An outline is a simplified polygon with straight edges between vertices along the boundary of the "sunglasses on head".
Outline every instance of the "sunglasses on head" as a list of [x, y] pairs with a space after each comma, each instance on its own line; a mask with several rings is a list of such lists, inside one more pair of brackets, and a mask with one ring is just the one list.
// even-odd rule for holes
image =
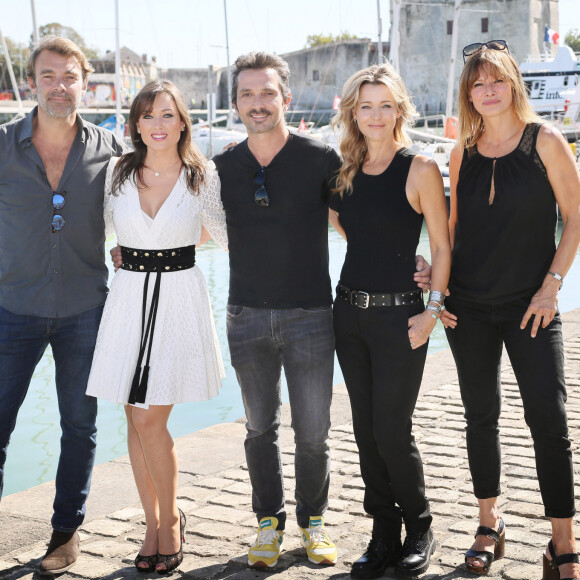
[[470, 44], [463, 48], [463, 59], [465, 64], [467, 59], [484, 49], [496, 50], [501, 51], [506, 51], [510, 54], [509, 48], [506, 40], [491, 40], [484, 43], [479, 42]]
[[63, 208], [65, 204], [65, 198], [66, 192], [62, 192], [62, 194], [57, 193], [53, 193], [53, 199], [52, 197], [53, 207], [53, 215], [51, 223], [52, 227], [52, 232], [54, 233], [61, 230], [66, 223], [64, 217], [56, 212]]
[[258, 190], [254, 193], [254, 200], [257, 205], [263, 207], [269, 207], [270, 203], [267, 191], [265, 187], [265, 167], [260, 167], [254, 178], [254, 183], [259, 186]]

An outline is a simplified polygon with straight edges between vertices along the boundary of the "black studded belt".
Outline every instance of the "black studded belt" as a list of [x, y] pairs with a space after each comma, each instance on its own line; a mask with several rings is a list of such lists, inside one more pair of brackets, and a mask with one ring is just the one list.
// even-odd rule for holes
[[[121, 247], [121, 252], [123, 263], [121, 268], [127, 271], [146, 273], [144, 282], [142, 308], [142, 327], [139, 354], [133, 379], [128, 399], [128, 404], [145, 403], [147, 391], [151, 351], [160, 294], [161, 273], [172, 272], [189, 269], [195, 267], [195, 245], [191, 246], [161, 250], [147, 250]], [[149, 278], [151, 273], [155, 273], [155, 282], [148, 317], [146, 315]], [[143, 361], [147, 350], [147, 355], [144, 366]]]
[[354, 306], [364, 309], [371, 307], [387, 307], [413, 304], [422, 301], [422, 291], [419, 289], [407, 292], [397, 293], [371, 293], [358, 290], [352, 290], [340, 284], [337, 287], [337, 296]]
[[121, 247], [121, 252], [123, 263], [120, 268], [130, 271], [143, 272], [169, 272], [187, 269], [194, 267], [195, 263], [195, 245], [190, 246], [161, 250], [147, 250]]

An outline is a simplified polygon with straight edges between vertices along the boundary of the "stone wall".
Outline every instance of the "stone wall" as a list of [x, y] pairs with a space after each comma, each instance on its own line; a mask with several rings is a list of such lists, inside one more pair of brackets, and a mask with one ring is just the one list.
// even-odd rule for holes
[[[400, 72], [408, 87], [415, 97], [415, 104], [421, 113], [432, 114], [445, 111], [452, 35], [449, 27], [453, 20], [454, 0], [415, 0], [413, 4], [402, 4], [400, 15], [400, 45], [399, 50]], [[496, 39], [505, 39], [519, 63], [531, 55], [537, 55], [544, 51], [544, 24], [558, 31], [558, 0], [463, 0], [459, 18], [458, 51], [456, 57], [454, 104], [460, 74], [463, 65], [462, 48], [469, 43]]]

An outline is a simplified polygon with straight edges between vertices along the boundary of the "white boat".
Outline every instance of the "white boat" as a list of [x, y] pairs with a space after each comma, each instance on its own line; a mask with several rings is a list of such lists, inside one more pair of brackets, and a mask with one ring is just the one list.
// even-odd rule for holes
[[547, 115], [562, 115], [569, 101], [569, 97], [575, 90], [580, 81], [580, 61], [569, 46], [559, 46], [555, 58], [544, 55], [535, 58], [531, 58], [520, 64], [520, 70], [523, 78], [529, 90], [529, 99], [537, 113]]

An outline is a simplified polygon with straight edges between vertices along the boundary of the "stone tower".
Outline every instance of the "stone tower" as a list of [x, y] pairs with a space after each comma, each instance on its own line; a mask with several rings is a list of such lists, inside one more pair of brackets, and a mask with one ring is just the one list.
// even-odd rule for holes
[[[445, 111], [452, 40], [455, 0], [391, 0], [391, 23], [395, 3], [399, 3], [399, 62], [400, 72], [407, 86], [413, 94], [415, 104], [421, 114], [428, 115]], [[558, 0], [462, 0], [459, 13], [458, 38], [455, 66], [455, 86], [456, 88], [463, 64], [462, 49], [467, 44], [495, 39], [506, 39], [518, 63], [544, 52], [544, 25], [555, 30], [559, 30]], [[455, 89], [454, 98], [455, 104], [457, 93]]]

